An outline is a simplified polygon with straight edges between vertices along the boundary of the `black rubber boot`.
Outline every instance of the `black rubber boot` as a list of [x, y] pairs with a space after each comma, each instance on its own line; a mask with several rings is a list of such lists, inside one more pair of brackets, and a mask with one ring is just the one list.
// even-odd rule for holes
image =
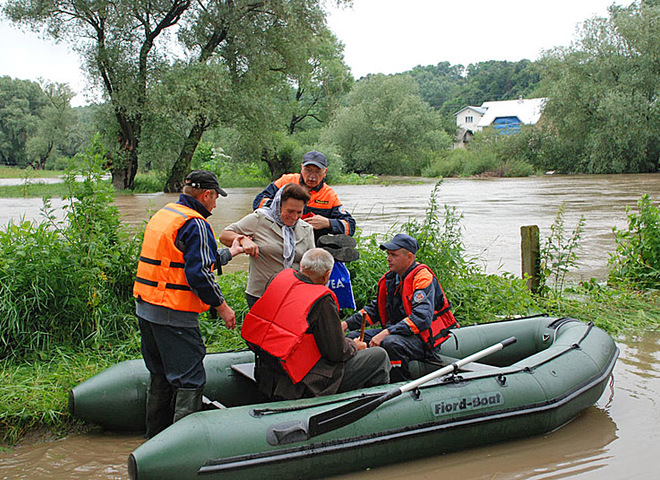
[[146, 416], [146, 438], [151, 438], [172, 424], [174, 411], [173, 408], [174, 390], [164, 375], [151, 375], [150, 385], [147, 391]]
[[202, 410], [202, 389], [190, 388], [181, 388], [176, 391], [176, 397], [174, 411], [174, 423], [190, 414]]

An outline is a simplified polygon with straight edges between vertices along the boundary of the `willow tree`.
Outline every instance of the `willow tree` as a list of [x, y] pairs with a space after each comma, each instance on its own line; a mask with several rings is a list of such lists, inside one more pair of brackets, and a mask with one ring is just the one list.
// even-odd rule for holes
[[451, 142], [450, 138], [442, 129], [442, 121], [439, 113], [435, 112], [420, 96], [418, 85], [410, 75], [387, 76], [380, 74], [369, 76], [358, 81], [350, 93], [346, 96], [345, 105], [340, 108], [325, 133], [327, 140], [337, 146], [347, 168], [352, 171], [359, 173], [419, 175], [428, 160], [428, 153], [446, 148]]
[[242, 132], [242, 137], [252, 143], [273, 174], [281, 174], [285, 166], [275, 151], [280, 132], [286, 127], [286, 133], [292, 134], [307, 117], [323, 123], [328, 119], [335, 93], [345, 88], [346, 82], [352, 82], [348, 67], [343, 63], [342, 46], [326, 27], [322, 2], [299, 0], [295, 1], [266, 2], [261, 4], [235, 2], [220, 9], [214, 1], [180, 32], [179, 38], [188, 50], [197, 53], [189, 63], [173, 70], [161, 89], [166, 92], [159, 104], [185, 118], [189, 129], [165, 186], [165, 191], [177, 191], [190, 165], [193, 154], [205, 131], [221, 125], [233, 127]]
[[660, 22], [660, 2], [654, 0], [634, 3], [627, 7], [612, 5], [607, 18], [592, 18], [584, 23], [578, 38], [570, 47], [556, 49], [548, 53], [543, 60], [544, 83], [549, 100], [544, 110], [544, 120], [557, 139], [554, 145], [554, 165], [546, 164], [546, 168], [591, 173], [636, 173], [657, 171], [660, 151], [660, 109], [658, 103], [660, 92], [660, 38], [657, 33], [657, 27]]
[[[175, 59], [194, 59], [197, 64], [224, 63], [230, 75], [243, 74], [258, 66], [261, 52], [296, 51], [291, 45], [303, 45], [316, 26], [324, 23], [323, 0], [158, 0], [146, 2], [141, 0], [124, 0], [117, 2], [105, 0], [8, 0], [4, 10], [10, 19], [68, 43], [84, 57], [89, 75], [98, 81], [112, 106], [118, 127], [116, 154], [110, 158], [113, 183], [117, 189], [133, 188], [138, 166], [138, 155], [151, 86], [158, 84]], [[213, 120], [206, 111], [200, 111], [189, 132], [190, 141], [183, 145], [182, 156], [192, 155], [194, 140]], [[273, 69], [287, 67], [285, 62], [269, 65]]]

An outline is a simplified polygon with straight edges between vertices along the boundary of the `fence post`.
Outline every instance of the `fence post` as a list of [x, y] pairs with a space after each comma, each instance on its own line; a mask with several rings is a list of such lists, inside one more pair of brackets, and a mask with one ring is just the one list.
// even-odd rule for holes
[[528, 289], [533, 292], [538, 292], [540, 280], [539, 278], [540, 258], [539, 233], [539, 228], [535, 225], [530, 226], [521, 226], [521, 259], [522, 273], [523, 279], [527, 274], [526, 284]]

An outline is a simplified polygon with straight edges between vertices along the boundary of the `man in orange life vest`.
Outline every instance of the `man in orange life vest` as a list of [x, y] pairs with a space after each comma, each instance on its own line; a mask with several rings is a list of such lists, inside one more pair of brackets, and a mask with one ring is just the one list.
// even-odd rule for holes
[[186, 177], [182, 193], [177, 202], [167, 204], [152, 217], [146, 226], [133, 293], [136, 298], [136, 308], [141, 334], [141, 349], [146, 366], [150, 373], [150, 384], [147, 394], [146, 426], [148, 439], [181, 418], [202, 408], [202, 392], [206, 379], [203, 361], [206, 351], [198, 324], [198, 314], [212, 306], [224, 321], [227, 328], [235, 328], [235, 313], [227, 304], [215, 279], [214, 268], [227, 264], [232, 257], [243, 252], [238, 237], [229, 249], [218, 250], [213, 230], [207, 219], [215, 207], [218, 195], [227, 196], [226, 192], [220, 188], [216, 176], [210, 171], [193, 171]]
[[[364, 338], [370, 347], [381, 346], [387, 351], [392, 365], [390, 377], [392, 383], [409, 380], [411, 376], [408, 367], [410, 360], [423, 360], [427, 354], [447, 339], [450, 328], [458, 326], [439, 282], [428, 266], [416, 263], [416, 253], [419, 247], [415, 238], [405, 234], [397, 234], [390, 242], [382, 244], [380, 248], [387, 251], [387, 259], [390, 269], [379, 281], [376, 299], [342, 323], [342, 329], [360, 330], [363, 318], [370, 327], [380, 321], [383, 329], [366, 329]], [[357, 336], [357, 332], [350, 332], [349, 337]]]
[[335, 296], [326, 286], [334, 262], [331, 253], [319, 248], [306, 251], [300, 262], [300, 273], [287, 268], [274, 277], [263, 295], [254, 305], [245, 318], [241, 331], [242, 336], [256, 353], [255, 377], [261, 391], [271, 399], [293, 399], [331, 394], [388, 383], [390, 366], [385, 350], [379, 347], [367, 349], [364, 341], [346, 339], [341, 329], [338, 305]]
[[324, 182], [327, 171], [327, 161], [325, 155], [317, 151], [310, 151], [303, 156], [301, 167], [301, 173], [285, 174], [270, 184], [260, 193], [256, 196], [253, 202], [253, 209], [257, 209], [268, 205], [280, 188], [289, 183], [299, 184], [308, 190], [311, 196], [304, 209], [302, 218], [314, 227], [315, 240], [326, 234], [345, 234], [351, 236], [355, 233], [356, 223], [350, 213], [345, 210], [333, 189]]

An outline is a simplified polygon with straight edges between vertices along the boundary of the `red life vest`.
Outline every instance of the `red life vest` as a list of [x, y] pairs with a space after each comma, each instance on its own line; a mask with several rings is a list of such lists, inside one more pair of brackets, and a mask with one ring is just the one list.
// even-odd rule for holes
[[248, 342], [259, 347], [271, 355], [280, 360], [282, 366], [294, 384], [300, 382], [320, 359], [321, 355], [313, 334], [307, 332], [309, 325], [307, 321], [308, 314], [315, 302], [329, 293], [337, 304], [336, 296], [324, 285], [310, 284], [298, 279], [294, 274], [294, 269], [285, 269], [273, 279], [263, 295], [253, 306], [246, 316], [241, 329], [241, 335]]
[[[445, 341], [448, 337], [450, 328], [459, 327], [451, 311], [451, 307], [441, 286], [431, 269], [427, 266], [423, 264], [419, 264], [403, 279], [402, 292], [402, 296], [404, 311], [408, 315], [407, 322], [412, 331], [420, 336], [424, 341], [426, 346], [430, 349], [436, 347]], [[417, 331], [417, 327], [409, 318], [412, 312], [412, 298], [415, 290], [414, 285], [414, 278], [421, 269], [425, 269], [432, 275], [441, 291], [444, 303], [441, 305], [435, 305], [434, 313], [430, 328], [424, 331]], [[388, 295], [385, 280], [387, 273], [380, 278], [378, 285], [378, 309], [381, 322], [384, 329], [389, 320], [386, 307]]]
[[205, 220], [203, 216], [191, 208], [175, 203], [168, 203], [151, 218], [146, 227], [133, 290], [134, 297], [139, 298], [148, 303], [166, 307], [174, 310], [200, 313], [210, 308], [191, 289], [186, 279], [184, 269], [185, 264], [183, 254], [174, 244], [178, 231], [186, 221], [193, 217]]

